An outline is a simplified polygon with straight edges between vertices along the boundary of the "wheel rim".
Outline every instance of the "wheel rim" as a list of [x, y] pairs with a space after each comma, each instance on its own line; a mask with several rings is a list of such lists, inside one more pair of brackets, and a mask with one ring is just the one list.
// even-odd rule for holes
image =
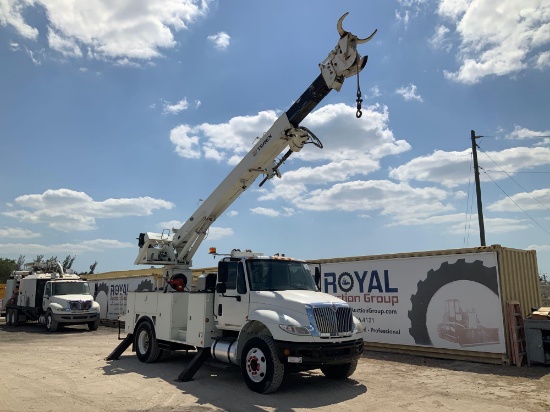
[[144, 354], [148, 351], [150, 343], [150, 341], [149, 334], [145, 331], [141, 331], [138, 338], [138, 348], [140, 352], [140, 353]]
[[51, 315], [47, 315], [46, 320], [46, 325], [47, 329], [51, 329], [52, 319]]
[[258, 348], [252, 348], [248, 353], [246, 359], [246, 371], [248, 376], [252, 381], [257, 382], [261, 382], [265, 378], [267, 371], [267, 360], [263, 352]]

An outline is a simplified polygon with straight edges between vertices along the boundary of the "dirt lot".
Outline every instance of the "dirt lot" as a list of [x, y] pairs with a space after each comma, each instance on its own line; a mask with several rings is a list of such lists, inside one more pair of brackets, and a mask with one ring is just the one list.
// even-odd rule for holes
[[330, 381], [317, 371], [288, 376], [278, 392], [268, 395], [260, 395], [248, 390], [237, 367], [223, 368], [209, 364], [200, 369], [192, 382], [182, 383], [174, 381], [193, 354], [177, 353], [164, 363], [142, 364], [129, 349], [118, 361], [107, 362], [103, 359], [118, 345], [116, 329], [102, 326], [97, 332], [88, 332], [84, 327], [74, 326], [53, 334], [47, 334], [43, 328], [35, 325], [22, 326], [17, 329], [6, 327], [3, 317], [0, 321], [0, 411], [279, 411], [298, 411], [305, 410], [330, 411], [550, 411], [550, 368], [542, 366], [522, 367], [499, 366], [370, 352], [363, 357], [355, 374], [348, 381]]

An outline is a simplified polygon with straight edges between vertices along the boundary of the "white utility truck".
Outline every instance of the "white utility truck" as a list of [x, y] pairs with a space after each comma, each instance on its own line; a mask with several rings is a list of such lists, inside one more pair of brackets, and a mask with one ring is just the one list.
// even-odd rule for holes
[[[368, 60], [357, 53], [357, 45], [369, 41], [376, 32], [362, 40], [341, 28], [347, 12], [336, 23], [340, 38], [336, 47], [320, 65], [321, 73], [287, 112], [283, 113], [241, 161], [183, 225], [172, 234], [141, 233], [139, 237], [139, 253], [135, 264], [164, 265], [165, 289], [159, 292], [134, 292], [128, 294], [126, 314], [121, 317], [127, 335], [106, 360], [117, 359], [131, 345], [141, 362], [155, 362], [176, 349], [196, 349], [197, 353], [179, 376], [178, 381], [189, 381], [205, 360], [211, 359], [240, 366], [243, 379], [251, 390], [261, 393], [269, 393], [278, 389], [286, 373], [320, 368], [328, 378], [343, 379], [352, 375], [363, 352], [363, 328], [346, 302], [320, 291], [305, 261], [282, 256], [235, 250], [220, 259], [217, 273], [205, 273], [192, 281], [191, 259], [214, 221], [261, 175], [265, 176], [260, 186], [274, 176], [280, 177], [279, 168], [288, 157], [310, 143], [322, 149], [322, 143], [311, 131], [298, 125], [332, 89], [340, 90], [345, 78], [358, 75]], [[356, 116], [361, 117], [361, 93], [358, 86]], [[281, 159], [276, 158], [288, 147]]]
[[62, 266], [57, 262], [42, 262], [37, 264], [27, 264], [25, 270], [14, 271], [7, 281], [6, 292], [7, 303], [5, 307], [6, 313], [6, 325], [15, 327], [28, 321], [36, 321], [40, 324], [44, 324], [49, 332], [55, 332], [59, 325], [65, 325], [86, 324], [90, 330], [97, 330], [100, 322], [100, 305], [94, 301], [89, 289], [88, 283], [75, 274], [71, 273], [64, 273]]

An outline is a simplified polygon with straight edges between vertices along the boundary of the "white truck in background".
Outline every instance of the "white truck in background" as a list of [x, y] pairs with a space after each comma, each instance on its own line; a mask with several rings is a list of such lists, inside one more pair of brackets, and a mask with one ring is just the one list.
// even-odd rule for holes
[[[345, 13], [336, 24], [341, 38], [336, 47], [320, 65], [321, 73], [287, 112], [283, 113], [250, 151], [183, 225], [172, 234], [141, 233], [139, 237], [139, 253], [135, 264], [164, 265], [165, 289], [159, 292], [129, 292], [126, 313], [122, 318], [127, 335], [106, 360], [116, 360], [131, 345], [140, 361], [149, 363], [158, 361], [176, 349], [197, 349], [197, 354], [178, 377], [178, 381], [190, 381], [205, 360], [211, 357], [219, 361], [240, 366], [243, 379], [251, 391], [269, 393], [278, 389], [286, 373], [320, 368], [327, 378], [345, 379], [353, 373], [363, 352], [363, 328], [347, 303], [331, 295], [320, 292], [306, 262], [276, 254], [270, 255], [235, 249], [220, 260], [217, 273], [204, 273], [192, 282], [191, 259], [214, 221], [261, 175], [265, 176], [260, 186], [268, 179], [280, 175], [279, 168], [290, 155], [310, 143], [322, 149], [322, 143], [311, 131], [299, 124], [333, 88], [339, 91], [345, 79], [358, 74], [366, 65], [367, 57], [361, 57], [356, 50], [357, 45], [369, 41], [376, 32], [362, 40], [341, 28]], [[356, 117], [361, 117], [361, 94], [358, 88]], [[276, 158], [288, 147], [281, 159]]]
[[38, 264], [25, 264], [25, 270], [14, 271], [6, 284], [6, 325], [16, 327], [28, 321], [35, 321], [46, 326], [47, 331], [55, 332], [59, 326], [66, 325], [86, 324], [91, 331], [97, 330], [100, 322], [100, 305], [94, 301], [89, 289], [89, 284], [74, 273], [64, 273], [62, 266], [58, 263], [42, 262]]

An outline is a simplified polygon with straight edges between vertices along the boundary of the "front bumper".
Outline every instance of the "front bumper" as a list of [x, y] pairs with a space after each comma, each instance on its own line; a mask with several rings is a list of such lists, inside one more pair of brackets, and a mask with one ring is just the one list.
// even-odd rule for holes
[[93, 313], [53, 313], [53, 320], [58, 323], [71, 324], [82, 324], [99, 320], [99, 315], [98, 311]]
[[289, 362], [289, 358], [296, 360], [300, 359], [300, 364], [314, 367], [329, 364], [340, 364], [347, 363], [360, 358], [363, 353], [363, 338], [351, 341], [334, 343], [301, 343], [282, 341], [275, 341], [278, 356], [282, 363], [296, 363], [294, 362]]

